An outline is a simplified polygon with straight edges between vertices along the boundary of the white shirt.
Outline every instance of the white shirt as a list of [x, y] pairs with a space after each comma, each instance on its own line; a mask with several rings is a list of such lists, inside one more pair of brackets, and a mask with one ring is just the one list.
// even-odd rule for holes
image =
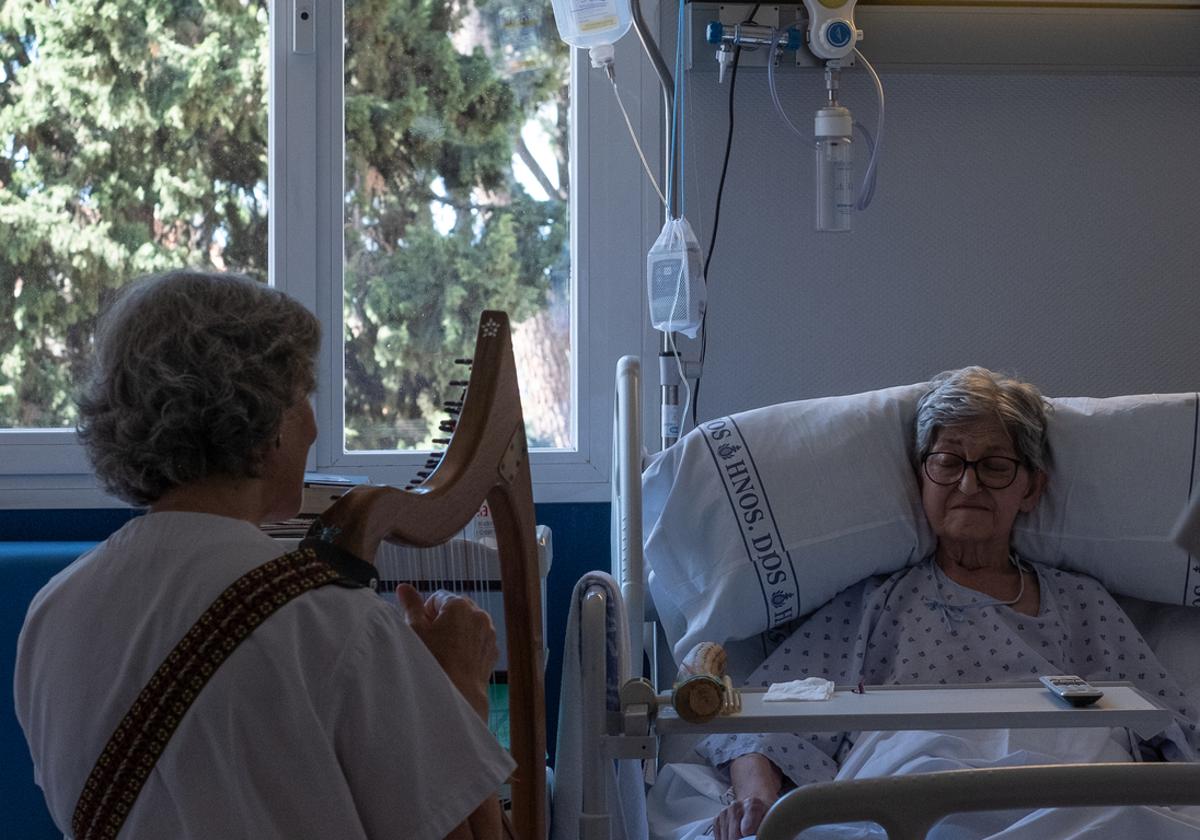
[[[442, 838], [508, 778], [514, 764], [405, 621], [400, 610], [370, 590], [329, 585], [307, 593], [285, 605], [252, 632], [213, 675], [179, 725], [129, 815], [121, 837], [186, 839], [265, 838]], [[81, 788], [112, 732], [164, 657], [218, 595], [244, 573], [284, 552], [250, 523], [206, 514], [167, 512], [139, 516], [52, 579], [32, 601], [18, 643], [14, 688], [16, 713], [31, 748], [35, 773], [56, 824], [67, 834]]]

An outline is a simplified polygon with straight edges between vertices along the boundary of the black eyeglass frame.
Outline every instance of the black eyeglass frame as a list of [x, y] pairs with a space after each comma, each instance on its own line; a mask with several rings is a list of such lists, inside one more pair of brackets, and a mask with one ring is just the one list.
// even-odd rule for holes
[[[928, 479], [939, 486], [953, 486], [961, 482], [968, 468], [974, 470], [977, 483], [981, 486], [995, 490], [1007, 489], [1015, 482], [1021, 467], [1026, 465], [1019, 459], [1006, 456], [993, 455], [974, 460], [968, 460], [953, 452], [939, 451], [932, 451], [922, 457], [922, 469]], [[994, 459], [1004, 460], [1015, 465], [1011, 478], [1005, 483], [999, 486], [987, 483], [980, 474], [978, 465], [985, 461]], [[950, 481], [939, 481], [931, 475], [928, 466], [929, 459], [936, 455], [948, 456], [958, 459], [961, 463], [961, 469], [958, 473], [956, 478]]]

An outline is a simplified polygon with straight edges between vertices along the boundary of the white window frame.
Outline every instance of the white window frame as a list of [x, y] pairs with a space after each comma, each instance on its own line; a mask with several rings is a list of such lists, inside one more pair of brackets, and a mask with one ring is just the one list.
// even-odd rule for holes
[[[535, 451], [531, 457], [536, 502], [598, 502], [609, 500], [614, 369], [618, 358], [629, 353], [650, 356], [655, 343], [643, 302], [644, 255], [661, 225], [661, 207], [642, 171], [604, 73], [591, 70], [585, 52], [572, 51], [573, 150], [571, 168], [572, 339], [576, 356], [574, 414], [577, 448], [571, 451]], [[341, 363], [340, 317], [342, 262], [342, 0], [305, 0], [316, 12], [317, 50], [309, 54], [292, 48], [292, 24], [297, 0], [272, 0], [269, 143], [269, 270], [271, 283], [297, 298], [318, 315], [325, 331], [318, 367], [317, 414], [321, 431], [308, 463], [314, 471], [367, 475], [376, 483], [405, 483], [425, 459], [420, 453], [343, 453], [340, 439], [342, 402]], [[125, 506], [99, 489], [73, 430], [0, 430], [0, 508], [12, 509], [115, 507]], [[618, 80], [647, 156], [661, 167], [662, 121], [658, 82], [631, 31], [617, 46]]]

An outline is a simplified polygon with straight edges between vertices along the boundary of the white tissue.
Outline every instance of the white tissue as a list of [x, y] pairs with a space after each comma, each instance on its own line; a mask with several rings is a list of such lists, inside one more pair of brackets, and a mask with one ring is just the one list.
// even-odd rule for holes
[[834, 694], [834, 682], [818, 677], [809, 678], [780, 683], [771, 683], [763, 698], [764, 702], [771, 701], [813, 701], [828, 700]]

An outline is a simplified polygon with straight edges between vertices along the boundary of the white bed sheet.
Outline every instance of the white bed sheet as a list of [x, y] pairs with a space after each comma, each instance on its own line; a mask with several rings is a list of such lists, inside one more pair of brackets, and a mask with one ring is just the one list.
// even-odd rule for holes
[[[900, 775], [959, 769], [1057, 763], [1131, 762], [1127, 736], [1122, 729], [1059, 729], [1055, 730], [962, 730], [951, 732], [879, 732], [863, 734], [841, 768], [837, 780]], [[953, 815], [938, 823], [928, 836], [932, 840], [1044, 840], [1048, 838], [1080, 838], [1114, 840], [1141, 837], [1163, 840], [1194, 840], [1200, 836], [1200, 807], [1122, 807], [1042, 809]], [[711, 837], [711, 822], [729, 800], [727, 776], [703, 764], [678, 763], [665, 766], [648, 796], [647, 811], [651, 840], [704, 840]], [[799, 835], [806, 840], [887, 840], [883, 830], [872, 822], [816, 827]]]

